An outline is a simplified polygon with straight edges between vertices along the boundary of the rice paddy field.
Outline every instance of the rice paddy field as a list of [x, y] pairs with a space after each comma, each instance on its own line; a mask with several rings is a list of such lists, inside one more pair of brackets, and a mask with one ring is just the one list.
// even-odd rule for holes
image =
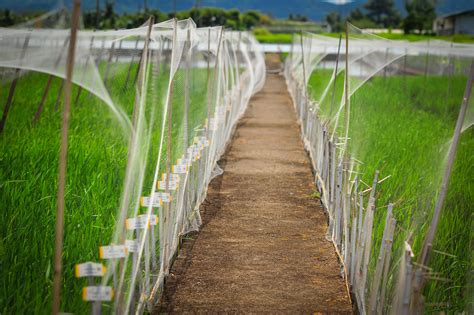
[[[405, 240], [409, 240], [415, 253], [420, 253], [423, 240], [429, 225], [440, 186], [444, 165], [466, 84], [466, 76], [460, 75], [447, 76], [423, 75], [394, 75], [385, 76], [380, 71], [351, 96], [349, 153], [360, 162], [354, 169], [363, 182], [371, 184], [376, 170], [380, 171], [380, 178], [391, 176], [378, 185], [369, 275], [369, 279], [373, 276], [385, 223], [386, 207], [389, 202], [394, 203], [394, 216], [397, 221], [394, 243], [393, 266], [390, 271], [392, 275], [388, 283], [384, 283], [393, 293], [400, 256]], [[466, 309], [469, 302], [468, 287], [468, 277], [473, 262], [471, 242], [472, 232], [472, 206], [474, 202], [474, 189], [472, 179], [474, 175], [474, 131], [471, 127], [462, 134], [440, 223], [433, 246], [434, 251], [430, 263], [434, 276], [429, 280], [424, 292], [426, 297], [425, 312], [430, 313], [440, 312], [457, 313]], [[319, 115], [325, 119], [333, 118], [336, 111], [331, 105], [333, 92], [338, 107], [342, 96], [344, 73], [337, 76], [335, 90], [331, 89], [320, 105]], [[313, 100], [319, 100], [330, 79], [333, 70], [317, 69], [311, 75], [309, 82], [309, 92]]]
[[[54, 246], [54, 228], [56, 217], [56, 203], [62, 99], [57, 100], [62, 80], [54, 77], [38, 124], [33, 124], [33, 118], [50, 75], [28, 72], [19, 78], [4, 132], [0, 137], [0, 202], [3, 206], [0, 219], [0, 314], [35, 314], [48, 313], [51, 306]], [[88, 280], [74, 278], [74, 264], [99, 260], [99, 246], [109, 244], [115, 229], [128, 156], [129, 138], [120, 128], [116, 117], [101, 99], [74, 85], [70, 127], [66, 195], [65, 234], [63, 252], [62, 309], [74, 310], [76, 314], [89, 313], [90, 305], [81, 300], [81, 291]], [[192, 142], [197, 128], [202, 128], [207, 116], [207, 73], [205, 69], [192, 69], [190, 75], [190, 105], [187, 130], [183, 129], [183, 115], [185, 71], [179, 70], [174, 80], [175, 88], [173, 99], [172, 159], [179, 157], [190, 143], [184, 144], [184, 132], [188, 133], [188, 142]], [[146, 190], [151, 188], [161, 132], [162, 112], [168, 80], [166, 69], [160, 67], [162, 75], [157, 74], [148, 85], [147, 114], [154, 119], [148, 122], [147, 130], [152, 130], [144, 183]], [[129, 65], [116, 64], [108, 87], [114, 101], [131, 119], [136, 89], [123, 89]], [[6, 100], [11, 82], [4, 82], [0, 87], [0, 100]], [[155, 102], [162, 105], [151, 115], [151, 104]], [[104, 304], [103, 312], [108, 312], [110, 305]], [[130, 73], [137, 73], [137, 62]], [[153, 255], [159, 256], [159, 246]], [[148, 71], [158, 71], [151, 66]], [[161, 163], [163, 170], [166, 163]]]

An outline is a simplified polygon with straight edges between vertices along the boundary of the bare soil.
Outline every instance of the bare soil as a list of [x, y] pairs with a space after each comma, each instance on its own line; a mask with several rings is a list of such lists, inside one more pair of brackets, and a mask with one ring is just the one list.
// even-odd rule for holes
[[[311, 196], [315, 188], [310, 164], [301, 140], [294, 110], [283, 76], [268, 74], [264, 89], [251, 99], [248, 110], [236, 129], [233, 141], [220, 164], [224, 169], [224, 174], [211, 182], [206, 200], [201, 207], [204, 224], [200, 232], [190, 235], [186, 239], [167, 279], [162, 299], [155, 309], [155, 314], [164, 313], [191, 314], [239, 313], [308, 314], [312, 313], [351, 314], [352, 308], [343, 280], [340, 275], [340, 268], [332, 243], [326, 240], [327, 218], [318, 200]], [[278, 67], [278, 61], [273, 55], [266, 65], [274, 69]]]

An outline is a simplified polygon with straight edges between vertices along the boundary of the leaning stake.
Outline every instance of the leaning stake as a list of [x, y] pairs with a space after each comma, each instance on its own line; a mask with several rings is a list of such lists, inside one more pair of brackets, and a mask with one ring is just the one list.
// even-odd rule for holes
[[65, 182], [66, 176], [67, 154], [68, 138], [69, 114], [72, 84], [72, 75], [73, 71], [77, 32], [80, 10], [80, 0], [74, 0], [73, 12], [69, 46], [66, 69], [66, 80], [64, 92], [64, 105], [62, 117], [61, 140], [60, 146], [59, 169], [58, 183], [56, 224], [55, 237], [55, 249], [53, 293], [53, 297], [52, 314], [55, 315], [59, 313], [60, 309], [61, 269], [62, 269], [62, 256], [63, 234], [65, 198]]
[[[429, 227], [428, 233], [424, 241], [421, 255], [419, 257], [418, 264], [425, 267], [429, 262], [430, 254], [439, 221], [440, 216], [446, 196], [450, 177], [452, 170], [462, 128], [468, 105], [474, 79], [474, 62], [472, 62], [470, 68], [469, 75], [456, 125], [452, 142], [449, 149], [447, 163], [444, 172], [440, 193], [437, 200], [431, 223]], [[424, 284], [424, 279], [422, 279], [420, 273], [423, 271], [418, 267], [417, 274], [419, 283], [415, 283], [415, 304], [420, 301], [420, 296], [422, 292]]]

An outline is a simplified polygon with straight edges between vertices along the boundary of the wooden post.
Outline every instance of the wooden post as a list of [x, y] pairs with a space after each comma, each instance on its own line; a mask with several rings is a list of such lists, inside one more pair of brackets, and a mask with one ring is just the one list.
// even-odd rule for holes
[[418, 267], [416, 271], [420, 283], [415, 283], [414, 292], [415, 296], [414, 300], [415, 304], [420, 302], [425, 280], [422, 276], [422, 272], [421, 268], [428, 265], [433, 241], [435, 237], [441, 213], [447, 193], [450, 178], [455, 159], [457, 149], [469, 101], [471, 95], [474, 78], [474, 62], [472, 62], [470, 68], [469, 75], [456, 125], [454, 132], [453, 139], [449, 148], [448, 156], [444, 172], [440, 190], [429, 229], [424, 241], [421, 254], [418, 260], [418, 265], [423, 267]]
[[183, 126], [184, 132], [183, 130], [184, 136], [183, 140], [184, 144], [183, 147], [183, 151], [185, 151], [189, 144], [189, 125], [188, 127], [189, 119], [190, 95], [189, 86], [191, 61], [191, 44], [190, 31], [188, 28], [187, 35], [187, 45], [184, 47], [186, 48], [184, 52], [185, 54], [185, 67], [186, 67], [185, 71], [184, 94], [184, 111], [183, 120], [184, 128]]
[[[306, 69], [304, 52], [303, 39], [303, 32], [302, 30], [300, 36], [300, 40], [302, 59], [303, 77], [303, 91], [305, 96], [304, 99], [305, 108], [308, 101], [307, 90], [307, 84], [306, 79], [307, 81], [306, 74]], [[302, 109], [300, 112], [300, 119], [302, 114]]]
[[[221, 29], [219, 33], [218, 47], [217, 47], [215, 64], [214, 67], [214, 79], [210, 86], [210, 90], [208, 96], [208, 123], [210, 123], [210, 117], [213, 115], [211, 114], [212, 108], [212, 101], [214, 94], [214, 85], [217, 81], [218, 74], [219, 58], [220, 54], [221, 44], [223, 33], [223, 29]], [[210, 42], [208, 42], [208, 47], [210, 53]], [[209, 60], [208, 62], [208, 68], [209, 66]], [[208, 74], [209, 72], [209, 67], [208, 69]], [[209, 74], [208, 76], [208, 81], [209, 79]], [[217, 121], [214, 122], [217, 124]]]
[[393, 242], [393, 237], [395, 230], [396, 224], [396, 220], [392, 218], [390, 222], [390, 228], [389, 233], [388, 231], [389, 236], [387, 240], [387, 245], [384, 256], [385, 256], [384, 260], [385, 260], [383, 273], [382, 278], [382, 283], [385, 283], [382, 286], [379, 303], [377, 303], [377, 309], [376, 314], [384, 314], [385, 312], [384, 306], [385, 302], [385, 295], [387, 288], [388, 279], [388, 275], [392, 250]]
[[57, 315], [60, 311], [60, 299], [61, 283], [62, 261], [62, 251], [64, 227], [65, 191], [67, 158], [68, 136], [69, 121], [72, 84], [72, 78], [74, 65], [77, 31], [80, 13], [81, 0], [74, 0], [70, 38], [67, 61], [66, 68], [66, 81], [64, 97], [64, 106], [62, 116], [61, 139], [59, 162], [58, 191], [57, 196], [57, 209], [55, 233], [55, 250], [54, 267], [53, 294], [52, 315]]
[[104, 75], [104, 84], [107, 89], [108, 82], [108, 78], [110, 73], [111, 62], [115, 51], [115, 41], [113, 41], [112, 44], [111, 48], [109, 52], [108, 61], [107, 59], [106, 67]]
[[[452, 78], [454, 74], [454, 68], [453, 57], [451, 53], [448, 56], [448, 84], [446, 92], [446, 98], [445, 103], [446, 103], [444, 115], [446, 116], [448, 113], [448, 111], [449, 97], [451, 93], [452, 79]], [[451, 50], [453, 46], [453, 42], [451, 42], [450, 49]]]
[[[173, 76], [169, 79], [171, 80], [169, 90], [169, 94], [167, 106], [167, 149], [166, 156], [167, 154], [166, 163], [166, 183], [165, 192], [171, 196], [170, 183], [171, 176], [172, 142], [172, 121], [173, 115], [172, 115], [174, 84], [174, 78]], [[164, 235], [160, 235], [160, 238], [163, 238], [164, 242], [164, 248], [163, 267], [165, 274], [168, 270], [169, 254], [169, 241], [168, 228], [170, 223], [168, 221], [170, 218], [172, 201], [164, 204], [164, 213], [163, 224]], [[172, 53], [176, 50], [177, 40], [177, 21], [175, 17], [174, 21], [173, 36], [172, 49]], [[171, 63], [173, 62], [173, 58], [171, 56]]]
[[[17, 84], [21, 69], [19, 69], [19, 68], [15, 70], [15, 76], [10, 86], [9, 92], [2, 116], [2, 120], [0, 122], [0, 134], [2, 133], [5, 127], [6, 121], [13, 99], [14, 92]], [[23, 45], [20, 57], [20, 66], [21, 64], [23, 59], [26, 52], [27, 47], [28, 47], [30, 36], [30, 32], [26, 37]]]
[[59, 86], [57, 97], [55, 102], [55, 106], [54, 107], [55, 111], [58, 111], [59, 109], [59, 105], [61, 101], [61, 99], [63, 92], [65, 81], [62, 79], [60, 79], [60, 88]]
[[211, 55], [210, 46], [210, 41], [211, 43], [210, 36], [211, 36], [210, 27], [208, 29], [208, 44], [207, 69], [206, 83], [207, 99], [207, 122], [206, 135], [208, 139], [209, 137], [209, 132], [211, 127], [210, 125], [211, 121], [210, 121], [212, 113], [211, 114], [212, 110], [211, 104], [212, 102], [210, 93], [209, 89], [210, 75], [210, 59]]
[[342, 38], [342, 34], [340, 34], [339, 39], [337, 56], [336, 57], [336, 63], [334, 72], [333, 85], [332, 98], [331, 102], [330, 109], [329, 117], [331, 117], [334, 106], [335, 98], [336, 85], [338, 68], [340, 52]]
[[391, 227], [390, 227], [392, 215], [393, 204], [389, 204], [388, 207], [383, 235], [377, 260], [376, 268], [374, 277], [372, 283], [370, 295], [369, 310], [368, 310], [370, 314], [376, 314], [376, 308], [380, 296], [379, 291], [381, 283], [382, 272], [384, 267], [385, 259], [385, 251], [388, 244], [389, 234]]
[[135, 46], [131, 61], [129, 66], [128, 69], [125, 81], [124, 90], [126, 90], [128, 86], [129, 78], [130, 80], [131, 70], [133, 66], [133, 63], [135, 59], [135, 52], [138, 48], [139, 39], [138, 37], [135, 43]]
[[[133, 153], [136, 149], [135, 146], [137, 142], [137, 129], [138, 118], [140, 114], [140, 102], [143, 97], [143, 93], [145, 88], [145, 83], [146, 68], [148, 64], [148, 51], [152, 28], [154, 23], [154, 18], [155, 17], [151, 16], [148, 21], [148, 28], [141, 57], [142, 62], [140, 62], [137, 76], [135, 97], [132, 118], [132, 127], [133, 127], [131, 143], [129, 149], [128, 158], [129, 162]], [[118, 313], [122, 313], [120, 312], [123, 311], [121, 285], [117, 293]], [[120, 261], [120, 273], [123, 274], [125, 267], [124, 261], [122, 258]], [[125, 233], [122, 233], [122, 238], [120, 241], [121, 245], [125, 243]], [[137, 238], [139, 242], [140, 234], [137, 228]], [[137, 262], [138, 270], [140, 267], [140, 261]], [[124, 204], [127, 205], [128, 201]], [[138, 276], [138, 277], [140, 281], [140, 277]], [[120, 226], [124, 226], [123, 224]]]
[[[86, 59], [85, 65], [83, 66], [84, 70], [82, 73], [81, 77], [81, 81], [83, 80], [86, 70], [88, 66], [91, 54], [92, 48], [93, 48], [94, 36], [91, 37], [90, 46], [90, 51]], [[79, 103], [80, 96], [83, 89], [80, 85], [78, 88], [78, 91], [74, 102], [76, 105], [76, 107]]]
[[345, 98], [345, 111], [344, 115], [345, 121], [345, 128], [344, 147], [343, 152], [346, 152], [348, 147], [348, 136], [349, 132], [350, 114], [350, 103], [349, 80], [349, 65], [348, 61], [349, 47], [349, 41], [348, 34], [349, 36], [348, 27], [349, 24], [347, 20], [346, 23], [346, 27], [345, 34], [346, 38], [345, 57], [345, 89], [344, 87], [345, 93], [344, 92]]
[[[55, 76], [50, 74], [47, 82], [41, 99], [34, 116], [33, 123], [37, 123], [39, 121], [44, 105], [44, 103], [48, 94], [51, 85], [54, 77]], [[69, 38], [66, 38], [64, 42], [63, 48], [60, 52], [58, 57], [54, 65], [54, 69], [56, 69], [60, 62], [62, 58], [64, 50], [67, 45]]]

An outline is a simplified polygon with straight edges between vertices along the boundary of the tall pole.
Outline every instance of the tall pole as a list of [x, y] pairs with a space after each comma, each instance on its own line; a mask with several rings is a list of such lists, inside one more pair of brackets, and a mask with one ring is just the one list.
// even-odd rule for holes
[[[10, 87], [3, 113], [2, 118], [0, 122], [0, 134], [2, 133], [5, 127], [6, 121], [9, 111], [10, 108], [13, 101], [13, 98], [17, 83], [20, 75], [21, 70], [22, 69], [18, 68], [15, 71], [15, 75]], [[20, 56], [20, 67], [23, 60], [28, 46], [31, 33], [26, 35], [26, 36]]]
[[64, 228], [65, 191], [66, 172], [67, 162], [68, 134], [72, 85], [72, 77], [74, 65], [76, 42], [80, 11], [80, 0], [74, 0], [69, 46], [66, 68], [66, 80], [64, 94], [64, 106], [62, 116], [61, 139], [60, 146], [59, 169], [58, 183], [56, 224], [55, 235], [55, 251], [54, 268], [53, 291], [53, 297], [52, 314], [55, 315], [60, 312], [60, 298], [61, 282], [62, 260], [62, 252]]
[[452, 142], [449, 149], [447, 163], [445, 168], [441, 186], [441, 190], [436, 203], [434, 212], [427, 236], [426, 237], [423, 244], [422, 253], [418, 261], [420, 265], [426, 266], [429, 261], [429, 257], [439, 221], [441, 212], [447, 193], [450, 178], [461, 133], [463, 124], [472, 90], [472, 87], [474, 79], [474, 62], [471, 62], [470, 71], [461, 106], [456, 125]]
[[100, 0], [96, 0], [96, 13], [95, 28], [97, 29], [99, 28], [100, 12]]
[[346, 19], [345, 26], [345, 45], [346, 43], [345, 52], [345, 89], [344, 87], [345, 93], [344, 92], [345, 100], [345, 105], [344, 103], [345, 111], [344, 117], [345, 119], [345, 130], [344, 149], [344, 153], [346, 152], [348, 145], [349, 122], [350, 109], [349, 96], [349, 89], [348, 56], [349, 52], [348, 27], [348, 22]]
[[330, 112], [329, 116], [331, 119], [331, 117], [333, 110], [335, 99], [336, 85], [338, 70], [340, 54], [340, 51], [342, 39], [342, 34], [340, 34], [339, 38], [338, 49], [336, 59], [336, 63], [334, 72], [332, 98], [330, 108]]
[[[307, 86], [306, 69], [304, 52], [303, 33], [303, 31], [301, 31], [300, 38], [300, 42], [302, 58], [303, 76], [303, 89], [305, 96], [305, 107], [307, 106], [308, 100]], [[300, 114], [301, 116], [301, 113]]]

